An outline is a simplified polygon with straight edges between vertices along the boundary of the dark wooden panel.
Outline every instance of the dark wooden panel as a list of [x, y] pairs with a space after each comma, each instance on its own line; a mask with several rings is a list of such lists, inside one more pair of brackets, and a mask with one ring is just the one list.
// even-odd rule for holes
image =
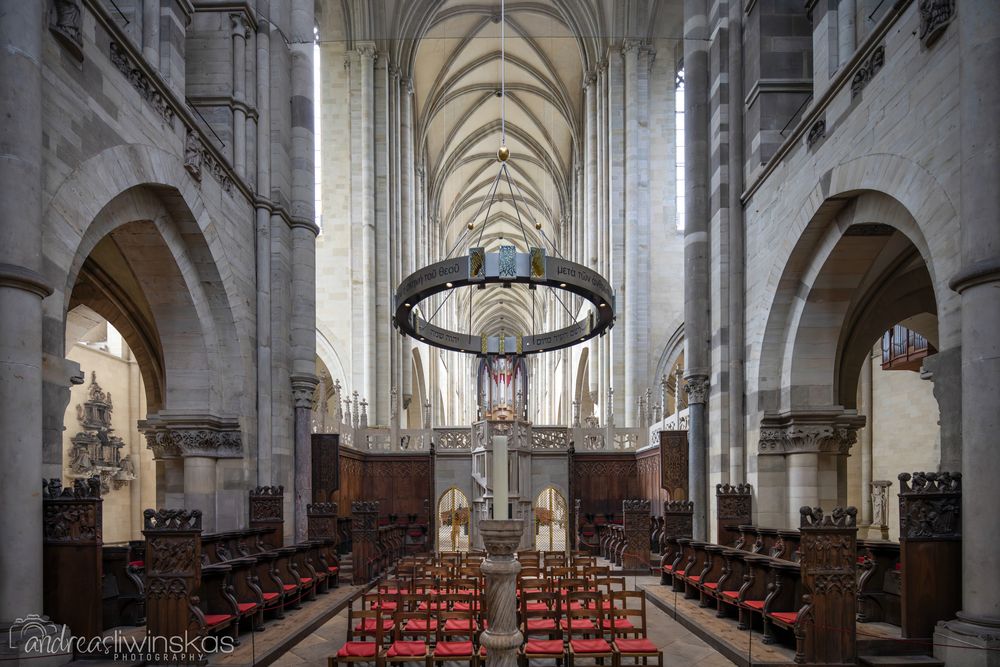
[[581, 499], [581, 511], [584, 515], [593, 514], [600, 516], [611, 513], [620, 521], [623, 500], [642, 497], [635, 454], [632, 452], [607, 454], [575, 454], [572, 466], [574, 496]]
[[688, 438], [686, 430], [674, 431], [663, 430], [660, 434], [660, 450], [661, 461], [660, 465], [662, 478], [661, 487], [667, 491], [669, 500], [686, 500], [688, 496]]
[[364, 453], [348, 448], [341, 448], [339, 456], [339, 488], [322, 500], [326, 502], [334, 502], [338, 504], [339, 512], [341, 517], [350, 518], [350, 510], [352, 502], [362, 499], [362, 491], [364, 480]]
[[418, 515], [418, 522], [426, 522], [424, 501], [428, 499], [432, 483], [431, 461], [429, 455], [368, 455], [365, 461], [364, 470], [365, 492], [367, 498], [379, 500], [381, 517], [395, 515], [404, 519], [409, 515]]
[[639, 497], [650, 501], [653, 516], [661, 516], [663, 503], [670, 499], [669, 493], [662, 488], [661, 461], [661, 448], [657, 446], [636, 455], [637, 470], [640, 492]]
[[312, 485], [314, 502], [325, 502], [329, 495], [339, 488], [339, 434], [317, 434], [312, 434], [312, 466], [313, 476]]

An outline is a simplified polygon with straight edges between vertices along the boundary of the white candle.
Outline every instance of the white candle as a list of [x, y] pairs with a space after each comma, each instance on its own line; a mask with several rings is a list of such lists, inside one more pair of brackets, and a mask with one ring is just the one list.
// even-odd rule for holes
[[507, 436], [495, 436], [492, 438], [493, 446], [493, 504], [494, 508], [493, 519], [508, 519], [508, 467]]

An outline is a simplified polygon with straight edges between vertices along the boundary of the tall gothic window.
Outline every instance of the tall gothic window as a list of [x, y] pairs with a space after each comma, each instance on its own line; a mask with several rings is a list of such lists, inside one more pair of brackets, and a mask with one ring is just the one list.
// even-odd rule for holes
[[676, 194], [676, 230], [683, 231], [685, 227], [685, 175], [684, 88], [684, 72], [683, 68], [677, 71], [675, 79], [675, 139], [676, 161], [675, 172]]

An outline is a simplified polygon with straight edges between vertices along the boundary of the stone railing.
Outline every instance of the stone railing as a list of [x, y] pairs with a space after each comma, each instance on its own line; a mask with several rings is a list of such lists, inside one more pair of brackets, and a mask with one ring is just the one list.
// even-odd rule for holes
[[[340, 446], [371, 452], [404, 454], [429, 451], [432, 441], [436, 452], [471, 452], [477, 439], [472, 427], [440, 427], [428, 429], [406, 429], [381, 426], [354, 426], [340, 424]], [[659, 443], [659, 430], [648, 430], [644, 428], [599, 427], [530, 426], [531, 450], [539, 452], [567, 452], [572, 444], [576, 451], [634, 451]]]

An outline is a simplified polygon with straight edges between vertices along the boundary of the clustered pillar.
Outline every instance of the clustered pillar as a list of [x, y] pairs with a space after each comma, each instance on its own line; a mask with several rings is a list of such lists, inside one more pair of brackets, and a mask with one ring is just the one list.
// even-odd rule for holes
[[709, 216], [708, 139], [708, 20], [705, 0], [684, 0], [685, 168], [685, 297], [684, 301], [685, 343], [685, 377], [688, 396], [689, 420], [689, 497], [694, 501], [693, 534], [695, 539], [707, 539], [707, 450], [708, 446], [706, 408], [710, 367], [709, 350], [709, 310], [708, 221]]

